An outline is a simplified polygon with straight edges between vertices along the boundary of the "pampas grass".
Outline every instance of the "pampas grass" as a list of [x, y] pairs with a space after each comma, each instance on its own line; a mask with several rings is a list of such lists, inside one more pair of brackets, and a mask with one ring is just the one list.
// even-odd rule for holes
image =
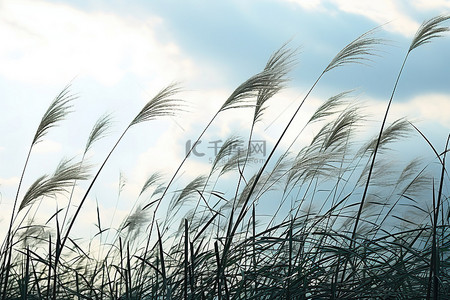
[[[392, 299], [445, 299], [450, 292], [450, 211], [447, 160], [450, 134], [442, 150], [432, 144], [416, 125], [403, 118], [388, 122], [387, 116], [408, 57], [413, 50], [434, 40], [449, 30], [444, 24], [450, 17], [440, 16], [423, 23], [413, 39], [402, 64], [377, 135], [365, 141], [360, 139], [369, 124], [350, 90], [329, 98], [308, 119], [304, 128], [293, 128], [293, 121], [300, 116], [301, 109], [313, 90], [319, 87], [320, 78], [350, 64], [363, 64], [375, 57], [384, 40], [375, 37], [375, 30], [365, 33], [344, 47], [327, 65], [283, 127], [260, 168], [252, 165], [251, 140], [272, 98], [287, 86], [291, 69], [296, 65], [297, 53], [286, 44], [273, 53], [264, 67], [234, 90], [206, 125], [173, 174], [154, 173], [145, 180], [131, 209], [118, 228], [106, 225], [98, 204], [96, 214], [97, 234], [87, 241], [74, 237], [73, 228], [81, 220], [83, 209], [92, 189], [115, 150], [132, 127], [164, 117], [177, 115], [184, 110], [180, 87], [173, 83], [157, 93], [134, 117], [105, 156], [100, 166], [91, 166], [84, 157], [109, 130], [112, 117], [106, 114], [98, 119], [88, 137], [81, 160], [63, 159], [53, 174], [39, 176], [18, 198], [32, 148], [68, 115], [74, 97], [66, 87], [48, 107], [33, 138], [18, 187], [8, 233], [1, 249], [0, 287], [3, 299]], [[206, 174], [197, 174], [183, 185], [179, 175], [195, 146], [209, 129], [220, 113], [230, 110], [252, 109], [246, 145], [238, 135], [226, 138]], [[393, 162], [395, 145], [403, 142], [406, 137], [428, 145], [434, 160], [432, 165], [421, 159]], [[44, 225], [35, 220], [32, 210], [41, 213], [38, 203], [45, 198], [59, 199], [67, 194], [69, 206], [58, 206]], [[297, 136], [288, 148], [276, 157], [287, 131], [295, 131]], [[299, 137], [313, 126], [316, 134], [308, 144], [300, 144]], [[74, 191], [80, 181], [89, 182], [81, 197]], [[245, 146], [236, 152], [237, 145]], [[123, 187], [120, 179], [119, 195]]]

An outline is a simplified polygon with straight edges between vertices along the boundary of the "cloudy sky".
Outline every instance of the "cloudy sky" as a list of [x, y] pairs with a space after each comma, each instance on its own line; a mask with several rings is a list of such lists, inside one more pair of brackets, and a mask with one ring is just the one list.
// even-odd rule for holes
[[[314, 110], [324, 99], [348, 89], [356, 89], [357, 97], [370, 107], [374, 122], [380, 121], [398, 71], [411, 40], [423, 20], [450, 11], [450, 0], [288, 0], [168, 1], [72, 0], [0, 0], [0, 183], [0, 222], [6, 222], [29, 145], [39, 122], [48, 105], [65, 85], [72, 83], [71, 90], [79, 96], [68, 119], [49, 133], [33, 152], [23, 190], [41, 174], [52, 172], [61, 158], [80, 155], [89, 132], [96, 119], [105, 112], [113, 113], [114, 123], [109, 136], [98, 143], [90, 154], [92, 163], [100, 163], [121, 132], [146, 102], [162, 88], [173, 82], [181, 82], [184, 92], [179, 96], [188, 102], [188, 112], [179, 117], [139, 125], [130, 132], [113, 156], [92, 194], [85, 216], [93, 213], [96, 198], [107, 218], [113, 214], [117, 199], [119, 177], [122, 172], [127, 184], [118, 206], [125, 211], [136, 197], [147, 176], [158, 169], [169, 175], [182, 159], [187, 141], [196, 138], [203, 127], [236, 86], [261, 70], [271, 53], [287, 42], [293, 48], [299, 48], [299, 63], [292, 72], [289, 88], [272, 104], [258, 132], [260, 137], [269, 141], [275, 138], [268, 127], [287, 118], [320, 73], [339, 50], [362, 33], [381, 25], [376, 35], [387, 40], [369, 66], [352, 66], [336, 70], [326, 76], [315, 90], [305, 108], [305, 114]], [[399, 86], [390, 120], [404, 115], [413, 120], [437, 147], [442, 148], [450, 127], [450, 61], [448, 57], [450, 41], [447, 37], [415, 50], [411, 56]], [[238, 132], [248, 124], [247, 113], [224, 114], [205, 138], [205, 143]], [[184, 172], [192, 175], [209, 167], [207, 160], [193, 162]]]

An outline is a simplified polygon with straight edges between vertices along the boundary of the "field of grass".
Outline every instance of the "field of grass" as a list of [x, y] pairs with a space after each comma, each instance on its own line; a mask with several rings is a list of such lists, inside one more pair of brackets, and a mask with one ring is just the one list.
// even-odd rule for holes
[[[388, 123], [388, 116], [403, 69], [415, 49], [439, 37], [450, 29], [444, 26], [450, 16], [439, 16], [423, 23], [412, 41], [386, 104], [385, 114], [375, 136], [367, 141], [357, 140], [358, 132], [366, 129], [365, 117], [349, 92], [343, 92], [328, 99], [312, 116], [303, 129], [291, 128], [292, 121], [301, 116], [303, 105], [326, 74], [349, 64], [368, 62], [383, 42], [374, 30], [362, 35], [342, 49], [323, 71], [297, 107], [260, 165], [253, 164], [254, 153], [250, 150], [254, 131], [272, 97], [287, 85], [289, 73], [296, 63], [297, 53], [286, 44], [270, 57], [264, 69], [238, 86], [212, 118], [197, 140], [201, 139], [220, 113], [228, 110], [251, 109], [253, 117], [247, 137], [229, 137], [221, 146], [208, 174], [199, 174], [183, 187], [175, 186], [187, 162], [192, 158], [191, 147], [175, 173], [167, 178], [156, 172], [148, 178], [133, 209], [119, 228], [105, 228], [98, 211], [98, 233], [94, 241], [82, 241], [72, 236], [74, 227], [80, 219], [84, 205], [110, 157], [130, 128], [163, 117], [175, 115], [184, 108], [178, 85], [170, 85], [152, 98], [125, 129], [100, 166], [91, 166], [85, 156], [108, 131], [111, 121], [110, 115], [101, 116], [91, 131], [82, 159], [62, 160], [53, 174], [40, 176], [28, 187], [21, 185], [29, 159], [36, 144], [55, 126], [66, 117], [75, 98], [68, 86], [55, 98], [42, 118], [29, 148], [11, 216], [1, 224], [9, 229], [0, 251], [0, 299], [450, 299], [450, 202], [447, 154], [450, 135], [442, 143], [444, 150], [432, 144], [416, 125], [403, 118]], [[434, 159], [432, 163], [419, 159], [394, 163], [389, 158], [394, 145], [401, 143], [408, 136], [427, 146]], [[46, 224], [33, 223], [35, 209], [44, 198], [61, 196], [69, 197], [69, 205], [62, 207], [51, 216]], [[310, 144], [295, 152], [280, 146], [288, 130], [296, 130], [299, 137], [309, 125], [320, 128]], [[261, 212], [261, 202], [271, 202], [272, 215]], [[73, 190], [81, 181], [84, 185], [81, 198]], [[241, 150], [235, 151], [242, 140], [250, 141]], [[157, 217], [163, 209], [167, 210], [165, 218]]]

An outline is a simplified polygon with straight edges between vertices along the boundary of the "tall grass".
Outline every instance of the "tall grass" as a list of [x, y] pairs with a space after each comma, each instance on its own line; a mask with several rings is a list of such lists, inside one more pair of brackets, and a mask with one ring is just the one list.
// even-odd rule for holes
[[[98, 245], [93, 249], [73, 236], [72, 229], [77, 223], [94, 186], [115, 150], [132, 127], [162, 117], [176, 115], [183, 107], [177, 85], [170, 85], [156, 94], [130, 122], [97, 168], [84, 161], [87, 153], [109, 131], [110, 115], [101, 116], [89, 135], [81, 160], [62, 160], [53, 174], [40, 176], [23, 192], [22, 183], [33, 148], [48, 132], [66, 117], [75, 98], [67, 87], [55, 98], [42, 118], [27, 155], [15, 198], [7, 235], [1, 247], [0, 287], [2, 299], [323, 299], [446, 299], [450, 293], [450, 213], [447, 162], [450, 134], [441, 149], [431, 143], [418, 127], [403, 118], [389, 124], [387, 120], [401, 74], [412, 51], [436, 38], [450, 29], [442, 25], [450, 16], [439, 16], [422, 24], [407, 51], [396, 80], [377, 136], [361, 142], [361, 128], [367, 128], [368, 124], [360, 106], [352, 100], [352, 92], [343, 92], [328, 99], [309, 119], [303, 129], [292, 128], [292, 124], [324, 75], [348, 64], [365, 63], [383, 43], [372, 30], [362, 35], [342, 49], [324, 69], [286, 123], [260, 168], [252, 166], [251, 139], [272, 98], [287, 85], [289, 73], [296, 63], [296, 52], [286, 44], [271, 56], [262, 71], [242, 83], [225, 101], [209, 122], [170, 178], [154, 173], [146, 181], [133, 208], [118, 228], [106, 228], [101, 220], [101, 211], [97, 208]], [[207, 174], [199, 174], [182, 188], [173, 186], [195, 147], [222, 111], [251, 109], [253, 118], [249, 128], [247, 145], [240, 151], [234, 151], [241, 138], [232, 135], [226, 140]], [[396, 164], [389, 160], [392, 145], [400, 143], [409, 136], [428, 146], [434, 158], [433, 164], [418, 159]], [[69, 205], [58, 209], [44, 225], [34, 221], [33, 210], [38, 209], [40, 201], [48, 197], [57, 197], [62, 193], [69, 193]], [[310, 143], [295, 151], [299, 136], [310, 127], [320, 128]], [[287, 132], [296, 130], [298, 135], [289, 147], [280, 149]], [[78, 199], [74, 190], [80, 181], [88, 181], [84, 194]], [[167, 207], [166, 217], [162, 219], [155, 216], [162, 207]], [[268, 200], [270, 204], [271, 216], [263, 215]], [[52, 224], [54, 231], [46, 230]]]

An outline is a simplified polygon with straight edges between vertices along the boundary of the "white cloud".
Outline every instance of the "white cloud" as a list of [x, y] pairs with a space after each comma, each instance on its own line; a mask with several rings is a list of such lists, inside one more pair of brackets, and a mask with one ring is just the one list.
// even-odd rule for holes
[[[441, 94], [431, 93], [429, 94], [421, 94], [414, 97], [410, 100], [406, 102], [397, 102], [394, 100], [389, 113], [389, 120], [394, 120], [399, 118], [406, 117], [414, 123], [418, 122], [428, 124], [426, 125], [434, 124], [438, 124], [444, 128], [450, 128], [450, 118], [448, 112], [450, 109], [450, 94]], [[384, 114], [387, 105], [386, 101], [382, 101], [374, 99], [369, 99], [367, 102], [367, 110], [371, 116], [375, 117], [376, 120], [380, 120]]]
[[399, 33], [406, 36], [413, 36], [420, 24], [415, 21], [403, 11], [398, 1], [388, 0], [380, 0], [376, 1], [370, 0], [331, 0], [340, 10], [345, 12], [363, 16], [381, 25], [390, 22], [390, 23], [385, 26], [388, 30]]
[[446, 94], [428, 94], [424, 95], [419, 95], [415, 97], [409, 102], [402, 107], [409, 115], [414, 116], [421, 120], [431, 121], [439, 123], [444, 127], [450, 128], [450, 95]]
[[316, 10], [321, 9], [322, 0], [285, 0], [292, 3], [295, 3], [303, 8], [303, 9], [308, 10]]
[[[296, 3], [304, 9], [309, 10], [314, 10], [327, 11], [332, 14], [336, 13], [336, 11], [330, 11], [327, 7], [330, 5], [335, 6], [339, 11], [362, 16], [367, 18], [380, 25], [384, 25], [383, 27], [390, 31], [398, 33], [408, 37], [411, 37], [416, 31], [420, 24], [410, 16], [405, 8], [408, 4], [403, 4], [399, 1], [391, 0], [379, 0], [375, 1], [371, 0], [315, 0], [311, 1], [305, 0], [285, 0], [287, 1]], [[448, 1], [436, 1], [420, 0], [412, 3], [417, 10], [424, 8], [442, 9], [448, 6]]]
[[14, 186], [18, 185], [19, 182], [19, 178], [17, 177], [12, 177], [8, 178], [0, 178], [0, 186]]
[[450, 1], [448, 0], [413, 0], [415, 1], [411, 1], [411, 2], [416, 9], [421, 10], [437, 10], [444, 11], [449, 9], [450, 7]]
[[192, 75], [193, 69], [192, 62], [180, 53], [177, 45], [172, 42], [162, 42], [155, 36], [156, 28], [164, 23], [157, 17], [140, 20], [120, 17], [114, 14], [97, 12], [87, 13], [62, 4], [56, 4], [33, 0], [16, 0], [12, 1], [2, 1], [0, 13], [0, 40], [7, 41], [0, 44], [0, 74], [6, 78], [39, 84], [43, 83], [64, 84], [76, 76], [87, 76], [107, 85], [115, 84], [128, 73], [150, 76], [154, 83], [164, 85], [176, 78], [183, 79]]
[[34, 146], [33, 150], [35, 154], [36, 153], [40, 154], [55, 153], [60, 152], [62, 149], [62, 145], [59, 143], [52, 140], [47, 139], [40, 142]]

